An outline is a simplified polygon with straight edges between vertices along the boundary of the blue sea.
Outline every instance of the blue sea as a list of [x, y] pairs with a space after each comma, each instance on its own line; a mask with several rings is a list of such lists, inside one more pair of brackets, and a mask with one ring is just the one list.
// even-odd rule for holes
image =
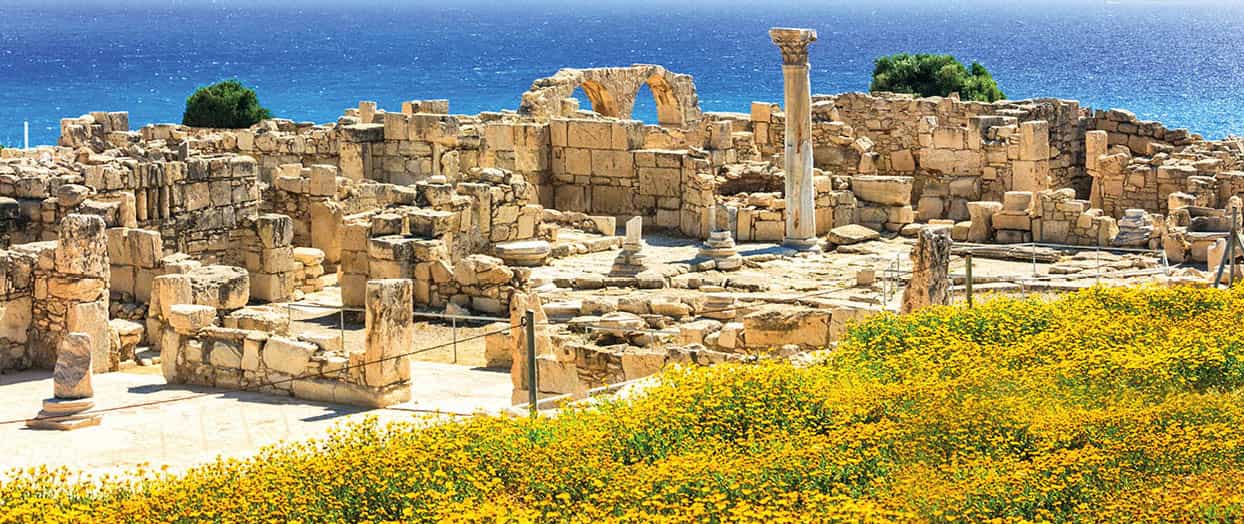
[[[561, 68], [657, 63], [694, 75], [704, 110], [746, 111], [751, 100], [781, 101], [780, 55], [766, 36], [769, 26], [815, 27], [821, 38], [811, 49], [813, 91], [819, 94], [867, 90], [874, 58], [894, 52], [939, 52], [984, 64], [1012, 99], [1046, 96], [1077, 99], [1094, 107], [1120, 107], [1213, 137], [1244, 133], [1244, 2], [1100, 0], [774, 1], [637, 0], [502, 2], [469, 1], [391, 2], [234, 0], [202, 1], [110, 1], [0, 0], [0, 135], [0, 145], [21, 146], [23, 120], [31, 122], [31, 144], [55, 143], [60, 118], [97, 110], [128, 110], [134, 128], [150, 122], [179, 122], [186, 97], [198, 86], [233, 77], [255, 88], [263, 104], [281, 118], [329, 122], [360, 100], [375, 100], [390, 110], [409, 99], [448, 98], [455, 114], [518, 107], [520, 94], [535, 80]], [[642, 96], [636, 117], [654, 122], [656, 112], [650, 97]]]

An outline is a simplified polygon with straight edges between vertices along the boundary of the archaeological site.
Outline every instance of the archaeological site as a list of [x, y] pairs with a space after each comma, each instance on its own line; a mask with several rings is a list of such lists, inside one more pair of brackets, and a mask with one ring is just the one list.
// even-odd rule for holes
[[[61, 121], [58, 145], [0, 151], [0, 287], [0, 372], [47, 369], [56, 375], [52, 399], [5, 397], [28, 413], [31, 427], [66, 429], [109, 424], [109, 414], [93, 412], [91, 375], [147, 368], [174, 388], [224, 390], [372, 408], [413, 402], [411, 365], [428, 349], [452, 342], [479, 354], [477, 365], [510, 374], [509, 407], [540, 399], [540, 407], [587, 397], [659, 372], [664, 366], [799, 359], [831, 347], [850, 324], [874, 315], [973, 299], [973, 294], [1055, 294], [1098, 285], [1187, 284], [1210, 286], [1240, 279], [1235, 242], [1244, 194], [1244, 140], [1212, 140], [1119, 110], [1087, 108], [1072, 100], [1042, 99], [988, 103], [881, 93], [814, 94], [807, 53], [818, 37], [810, 29], [772, 29], [773, 73], [784, 78], [784, 91], [733, 112], [702, 111], [693, 77], [652, 65], [560, 70], [516, 94], [516, 109], [460, 116], [451, 112], [451, 100], [414, 100], [387, 109], [365, 100], [328, 124], [269, 119], [247, 129], [209, 129], [162, 123], [131, 130], [126, 112], [95, 112]], [[659, 116], [653, 124], [630, 119], [642, 86], [652, 92]]]

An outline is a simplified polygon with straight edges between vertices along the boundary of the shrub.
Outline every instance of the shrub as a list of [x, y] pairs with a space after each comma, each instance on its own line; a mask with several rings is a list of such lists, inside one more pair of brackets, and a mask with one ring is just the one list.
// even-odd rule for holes
[[264, 119], [271, 118], [270, 111], [260, 105], [258, 98], [254, 91], [246, 87], [237, 80], [227, 80], [208, 86], [198, 88], [187, 100], [182, 123], [186, 126], [216, 128], [246, 128]]
[[909, 316], [882, 315], [854, 328], [820, 365], [797, 367], [781, 363], [667, 369], [657, 384], [634, 396], [537, 419], [480, 416], [449, 423], [362, 424], [345, 428], [321, 440], [285, 443], [245, 460], [222, 460], [178, 475], [154, 473], [137, 480], [82, 479], [58, 470], [35, 468], [14, 473], [0, 483], [0, 522], [264, 522], [268, 521], [645, 522], [825, 521], [1030, 522], [1237, 522], [1244, 518], [1244, 319], [1244, 290], [1150, 288], [1088, 290], [1053, 301], [999, 299], [972, 308], [934, 307]]
[[991, 102], [1004, 99], [1005, 95], [999, 88], [989, 72], [979, 63], [973, 62], [970, 69], [950, 55], [914, 54], [901, 53], [877, 59], [870, 90], [875, 92], [880, 91], [917, 94], [923, 96], [945, 96], [957, 92], [963, 100]]

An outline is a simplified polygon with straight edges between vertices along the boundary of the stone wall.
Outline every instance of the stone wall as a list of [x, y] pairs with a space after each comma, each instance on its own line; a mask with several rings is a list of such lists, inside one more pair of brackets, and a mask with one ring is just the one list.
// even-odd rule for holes
[[[380, 280], [367, 283], [365, 347], [352, 351], [314, 339], [308, 340], [267, 329], [250, 329], [243, 327], [219, 327], [219, 309], [188, 299], [190, 279], [182, 276], [161, 277], [161, 300], [196, 303], [161, 304], [167, 315], [168, 327], [163, 331], [161, 349], [164, 374], [169, 383], [197, 384], [226, 389], [244, 389], [305, 399], [375, 407], [385, 406], [410, 400], [409, 358], [402, 354], [413, 350], [412, 283], [408, 280]], [[229, 315], [235, 325], [248, 325], [247, 316]]]
[[32, 317], [34, 278], [38, 255], [20, 250], [0, 250], [0, 270], [3, 274], [0, 278], [0, 371], [28, 369], [34, 365], [33, 357], [27, 348], [32, 332]]

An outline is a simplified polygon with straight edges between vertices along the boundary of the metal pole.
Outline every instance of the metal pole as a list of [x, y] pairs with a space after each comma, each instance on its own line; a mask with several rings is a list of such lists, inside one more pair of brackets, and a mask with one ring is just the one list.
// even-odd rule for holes
[[344, 314], [345, 312], [344, 305], [339, 311], [339, 331], [341, 346], [341, 351], [348, 354], [348, 349], [346, 346], [344, 330], [345, 326]]
[[533, 417], [537, 416], [538, 408], [537, 403], [538, 387], [536, 359], [535, 326], [535, 315], [533, 310], [529, 309], [525, 313], [524, 319], [526, 334], [527, 358], [528, 395], [530, 415]]
[[453, 363], [456, 364], [458, 363], [458, 349], [457, 326], [456, 324], [457, 318], [455, 317], [451, 319], [452, 323], [453, 350]]
[[1033, 276], [1035, 277], [1038, 276], [1037, 262], [1036, 257], [1036, 250], [1037, 246], [1035, 242], [1029, 244], [1031, 255]]
[[1228, 288], [1233, 287], [1235, 278], [1236, 264], [1236, 239], [1238, 230], [1237, 226], [1238, 208], [1232, 207], [1232, 214], [1231, 231], [1227, 249], [1227, 255], [1230, 262], [1230, 274], [1228, 278]]
[[965, 255], [965, 269], [966, 277], [965, 282], [967, 303], [969, 308], [973, 308], [973, 257], [970, 253]]
[[1095, 251], [1095, 257], [1096, 273], [1095, 284], [1100, 286], [1101, 272], [1101, 263], [1100, 258], [1101, 250], [1099, 246], [1099, 249]]

